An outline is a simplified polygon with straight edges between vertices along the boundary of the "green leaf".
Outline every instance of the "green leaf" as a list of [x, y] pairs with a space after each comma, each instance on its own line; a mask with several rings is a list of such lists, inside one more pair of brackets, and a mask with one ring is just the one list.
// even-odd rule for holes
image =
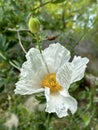
[[88, 126], [91, 120], [92, 115], [83, 114], [82, 117], [83, 122], [84, 120], [85, 126]]

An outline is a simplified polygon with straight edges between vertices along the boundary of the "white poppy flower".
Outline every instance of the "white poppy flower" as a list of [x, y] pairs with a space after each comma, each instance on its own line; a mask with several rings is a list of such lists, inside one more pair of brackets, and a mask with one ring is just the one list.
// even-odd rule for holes
[[86, 65], [89, 61], [88, 58], [82, 58], [79, 56], [75, 56], [72, 62], [69, 62], [70, 57], [70, 53], [66, 48], [62, 46], [58, 43], [54, 44], [52, 44], [42, 52], [42, 55], [38, 49], [32, 48], [29, 51], [26, 55], [26, 57], [27, 61], [23, 63], [23, 65], [21, 69], [20, 78], [20, 79], [16, 84], [15, 94], [27, 95], [44, 91], [46, 99], [46, 112], [53, 113], [55, 112], [60, 118], [68, 115], [68, 109], [70, 110], [73, 115], [76, 112], [77, 108], [77, 102], [73, 97], [69, 95], [68, 90], [71, 84], [83, 78], [86, 67]]

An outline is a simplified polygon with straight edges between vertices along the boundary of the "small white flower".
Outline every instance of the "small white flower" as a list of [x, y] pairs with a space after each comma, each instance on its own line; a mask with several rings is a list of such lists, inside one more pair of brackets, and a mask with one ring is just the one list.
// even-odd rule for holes
[[15, 93], [18, 94], [24, 95], [29, 94], [27, 95], [31, 94], [44, 91], [47, 103], [46, 101], [46, 112], [52, 113], [56, 112], [56, 113], [60, 118], [68, 115], [68, 109], [70, 110], [73, 115], [76, 112], [77, 108], [77, 102], [73, 97], [69, 95], [68, 90], [71, 84], [83, 78], [86, 67], [86, 65], [89, 61], [88, 58], [82, 58], [79, 56], [75, 56], [72, 62], [69, 62], [70, 56], [70, 52], [65, 48], [58, 43], [51, 45], [43, 51], [42, 50], [42, 54], [40, 53], [38, 49], [32, 48], [29, 51], [26, 56], [27, 61], [25, 62], [24, 63], [21, 69], [20, 79], [16, 84], [16, 86]]

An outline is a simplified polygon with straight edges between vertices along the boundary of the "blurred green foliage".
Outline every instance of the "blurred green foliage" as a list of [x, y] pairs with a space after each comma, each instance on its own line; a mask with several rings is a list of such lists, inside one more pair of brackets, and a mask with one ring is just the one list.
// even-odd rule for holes
[[[19, 73], [19, 68], [20, 70], [22, 64], [25, 60], [25, 55], [18, 43], [18, 39], [16, 30], [26, 30], [24, 31], [20, 31], [21, 40], [27, 52], [31, 47], [36, 47], [36, 43], [29, 31], [25, 31], [28, 29], [27, 23], [30, 16], [38, 17], [42, 25], [41, 36], [44, 38], [42, 44], [43, 48], [47, 47], [51, 43], [56, 42], [54, 41], [59, 41], [63, 44], [73, 52], [74, 52], [74, 48], [85, 35], [89, 35], [90, 38], [98, 44], [98, 26], [97, 22], [98, 18], [98, 0], [35, 0], [28, 0], [30, 1], [24, 0], [0, 0], [0, 130], [6, 130], [4, 124], [7, 118], [6, 113], [15, 113], [19, 119], [19, 123], [18, 130], [92, 130], [98, 130], [98, 92], [97, 85], [98, 87], [98, 82], [92, 85], [85, 83], [85, 78], [81, 81], [75, 84], [72, 84], [70, 91], [74, 97], [78, 100], [79, 104], [79, 108], [75, 115], [71, 115], [63, 119], [59, 119], [53, 114], [49, 115], [43, 111], [31, 112], [26, 109], [23, 104], [29, 97], [25, 96], [18, 96], [14, 94], [15, 82], [17, 82]], [[57, 38], [52, 41], [47, 39], [52, 36], [57, 36]], [[39, 96], [35, 97], [40, 100]], [[42, 98], [41, 100], [44, 100], [43, 95]], [[91, 38], [93, 34], [94, 38]], [[67, 37], [67, 42], [66, 40]]]

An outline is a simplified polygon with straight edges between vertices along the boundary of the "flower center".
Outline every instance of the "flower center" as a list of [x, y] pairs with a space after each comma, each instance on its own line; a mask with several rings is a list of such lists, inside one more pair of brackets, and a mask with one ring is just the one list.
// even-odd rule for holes
[[62, 88], [58, 82], [56, 80], [56, 74], [54, 73], [50, 73], [52, 74], [45, 75], [45, 76], [42, 81], [42, 87], [49, 87], [51, 92], [57, 92], [62, 89]]

